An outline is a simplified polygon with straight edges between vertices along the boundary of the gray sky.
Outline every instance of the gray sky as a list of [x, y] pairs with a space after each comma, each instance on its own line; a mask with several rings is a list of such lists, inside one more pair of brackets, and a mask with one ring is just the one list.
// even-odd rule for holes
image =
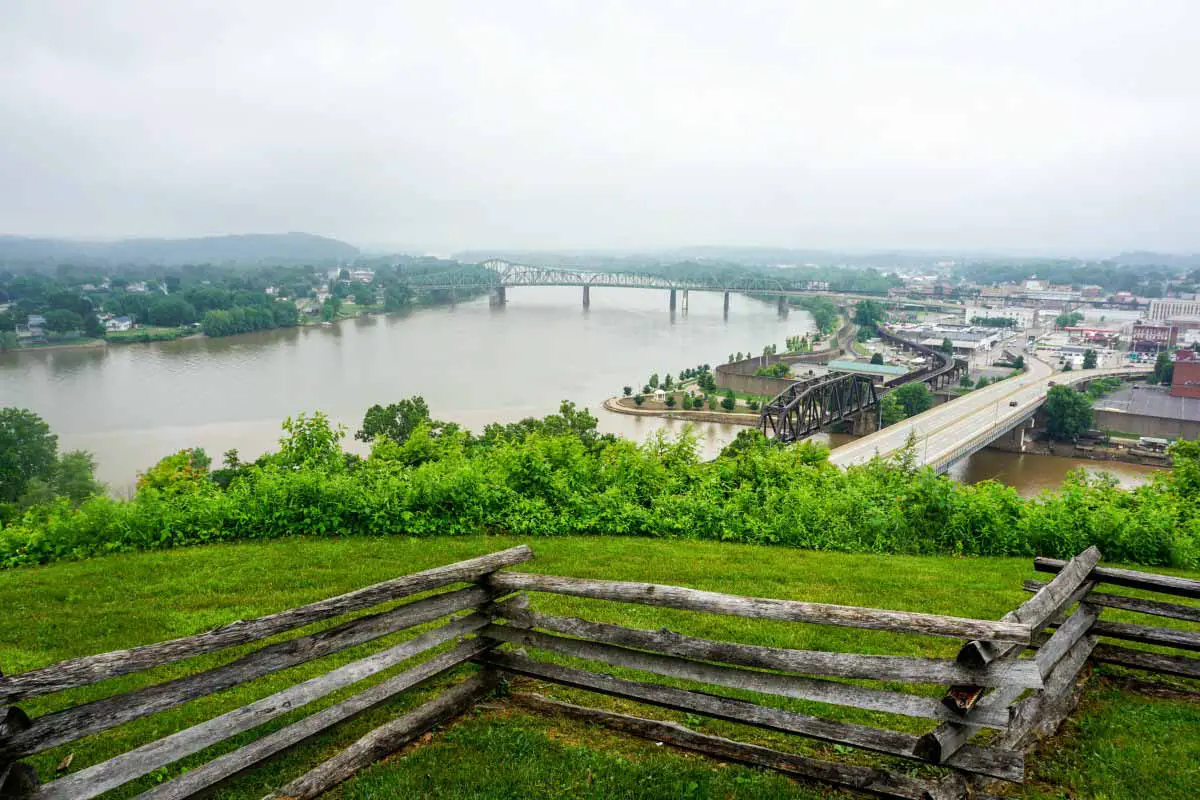
[[429, 247], [650, 247], [698, 243], [847, 248], [987, 248], [1100, 252], [1131, 248], [1200, 251], [1200, 1], [1017, 0], [714, 2], [473, 2], [97, 0], [0, 0], [0, 233], [84, 236], [183, 235], [304, 230], [358, 243]]

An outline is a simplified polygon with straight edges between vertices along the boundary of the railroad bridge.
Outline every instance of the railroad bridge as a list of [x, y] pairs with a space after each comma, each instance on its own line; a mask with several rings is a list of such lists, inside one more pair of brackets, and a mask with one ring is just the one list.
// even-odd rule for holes
[[865, 435], [880, 429], [879, 404], [883, 394], [907, 383], [924, 382], [935, 388], [955, 381], [967, 372], [967, 362], [940, 351], [905, 339], [881, 327], [879, 331], [881, 338], [896, 346], [921, 354], [927, 358], [927, 364], [922, 368], [877, 386], [870, 377], [851, 373], [833, 373], [796, 382], [765, 404], [760, 415], [759, 429], [767, 436], [789, 443], [808, 437], [836, 423], [849, 423], [856, 435]]

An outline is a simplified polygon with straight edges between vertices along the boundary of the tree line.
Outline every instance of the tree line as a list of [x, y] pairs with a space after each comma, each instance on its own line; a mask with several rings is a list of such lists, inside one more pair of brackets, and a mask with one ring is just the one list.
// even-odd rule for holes
[[[202, 450], [181, 450], [147, 469], [127, 501], [69, 488], [71, 466], [46, 443], [50, 434], [30, 412], [5, 413], [9, 432], [0, 453], [4, 524], [0, 531], [0, 566], [12, 567], [114, 552], [288, 536], [402, 535], [415, 537], [469, 535], [490, 531], [526, 536], [577, 534], [709, 539], [839, 551], [1065, 557], [1095, 543], [1111, 561], [1200, 568], [1200, 443], [1181, 441], [1172, 446], [1173, 467], [1135, 489], [1120, 489], [1111, 478], [1074, 472], [1058, 491], [1027, 499], [997, 481], [963, 485], [913, 464], [912, 452], [843, 470], [828, 464], [826, 448], [810, 443], [783, 447], [747, 429], [713, 461], [701, 461], [694, 432], [672, 438], [661, 432], [641, 444], [598, 433], [596, 417], [568, 402], [550, 416], [488, 426], [477, 433], [432, 418], [422, 398], [369, 408], [356, 437], [371, 447], [365, 458], [342, 449], [346, 431], [318, 412], [284, 420], [277, 449], [246, 463], [232, 450], [216, 466]], [[38, 459], [12, 458], [29, 441], [39, 442]]]

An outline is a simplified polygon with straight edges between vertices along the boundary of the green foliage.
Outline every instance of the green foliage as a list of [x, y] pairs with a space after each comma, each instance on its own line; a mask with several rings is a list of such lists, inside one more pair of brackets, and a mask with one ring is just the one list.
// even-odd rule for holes
[[633, 394], [633, 387], [627, 385], [623, 387], [623, 392], [624, 396], [628, 397]]
[[854, 306], [853, 321], [860, 326], [868, 326], [873, 327], [879, 323], [887, 320], [887, 313], [882, 303], [872, 300], [861, 300]]
[[906, 417], [914, 416], [932, 408], [934, 401], [934, 396], [927, 386], [921, 381], [903, 384], [889, 395], [894, 397], [904, 411]]
[[766, 367], [761, 367], [756, 370], [755, 375], [777, 378], [784, 378], [791, 375], [791, 371], [789, 365], [783, 362], [778, 362]]
[[1023, 355], [1018, 355], [1012, 362], [1013, 367], [1019, 370], [1023, 370], [1025, 367], [1025, 359]]
[[[748, 430], [717, 460], [700, 462], [694, 433], [673, 440], [661, 433], [642, 445], [598, 434], [596, 417], [565, 402], [556, 415], [490, 427], [477, 436], [453, 425], [420, 419], [401, 444], [379, 435], [367, 459], [348, 458], [341, 448], [342, 433], [322, 413], [287, 420], [278, 451], [248, 465], [228, 454], [219, 480], [200, 451], [183, 451], [167, 458], [144, 473], [139, 490], [130, 501], [90, 495], [73, 509], [68, 499], [52, 500], [21, 510], [0, 531], [0, 566], [19, 566], [112, 551], [162, 548], [209, 542], [272, 538], [304, 532], [317, 536], [371, 535], [458, 536], [487, 532], [524, 536], [619, 535], [769, 543], [812, 549], [866, 552], [1068, 556], [1096, 543], [1110, 561], [1200, 567], [1200, 444], [1180, 443], [1174, 447], [1175, 467], [1134, 490], [1119, 490], [1112, 481], [1075, 473], [1058, 492], [1024, 500], [1013, 489], [991, 481], [963, 486], [899, 458], [840, 470], [827, 465], [824, 449], [809, 445], [781, 447]], [[883, 398], [885, 423], [904, 410], [896, 391]]]
[[20, 342], [19, 338], [15, 332], [11, 330], [0, 331], [0, 352], [5, 352], [15, 350], [20, 346]]
[[975, 326], [1003, 328], [1006, 327], [1015, 327], [1017, 323], [1016, 319], [1008, 317], [983, 317], [977, 316], [971, 318], [970, 324]]
[[1071, 311], [1060, 313], [1055, 319], [1055, 325], [1060, 328], [1077, 326], [1084, 319], [1084, 315], [1080, 312]]
[[953, 341], [949, 338], [944, 338], [942, 342], [939, 346], [939, 349], [946, 354], [953, 355], [954, 350]]
[[988, 376], [981, 376], [978, 380], [975, 385], [975, 389], [981, 389], [986, 387], [990, 382]]
[[667, 408], [673, 408], [676, 404], [676, 396], [673, 394], [668, 394], [665, 399], [665, 404]]
[[180, 296], [160, 296], [152, 301], [149, 305], [145, 321], [152, 325], [164, 327], [178, 327], [196, 322], [196, 309]]
[[736, 405], [736, 401], [734, 393], [731, 390], [727, 390], [719, 403], [723, 409], [727, 411], [733, 411]]
[[[361, 441], [370, 442], [381, 436], [385, 436], [398, 444], [403, 444], [417, 427], [430, 421], [429, 409], [423, 397], [415, 396], [384, 407], [376, 404], [367, 409], [361, 428], [355, 433], [354, 438]], [[627, 396], [630, 392], [629, 387], [625, 387]]]
[[870, 363], [874, 365], [880, 365], [884, 364], [884, 358], [881, 352], [876, 352], [872, 354], [870, 359]]
[[282, 427], [286, 435], [279, 440], [280, 450], [275, 457], [276, 463], [285, 468], [317, 470], [329, 472], [340, 472], [346, 463], [339, 443], [346, 433], [342, 425], [332, 426], [327, 416], [319, 411], [310, 415], [300, 414], [294, 419], [290, 417], [283, 420]]
[[648, 380], [647, 385], [652, 389], [656, 389], [659, 387], [660, 381], [658, 373], [653, 373]]
[[642, 394], [638, 394], [633, 397], [636, 406], [640, 407], [645, 401], [645, 397]]
[[1044, 408], [1047, 419], [1046, 431], [1052, 438], [1060, 440], [1071, 440], [1086, 432], [1092, 425], [1093, 416], [1089, 397], [1067, 386], [1054, 386], [1049, 390]]
[[57, 436], [52, 433], [50, 427], [36, 414], [26, 409], [4, 408], [0, 410], [0, 503], [16, 501], [25, 491], [30, 480], [39, 479], [49, 482], [52, 478], [57, 457]]
[[1092, 369], [1096, 368], [1098, 359], [1095, 350], [1089, 348], [1085, 351], [1082, 363], [1083, 369]]
[[886, 394], [881, 401], [881, 421], [883, 428], [892, 425], [904, 419], [906, 415], [904, 410], [893, 393]]
[[79, 313], [69, 310], [56, 308], [45, 312], [46, 330], [55, 333], [63, 333], [80, 330], [83, 326], [83, 318]]
[[819, 332], [828, 334], [834, 332], [837, 328], [839, 314], [836, 306], [828, 297], [805, 295], [798, 302], [799, 306], [810, 313]]
[[968, 375], [965, 374], [960, 377], [959, 386], [963, 388], [971, 388], [973, 384]]
[[1156, 359], [1153, 370], [1153, 381], [1160, 384], [1169, 385], [1173, 379], [1173, 371], [1174, 365], [1168, 352], [1160, 352]]

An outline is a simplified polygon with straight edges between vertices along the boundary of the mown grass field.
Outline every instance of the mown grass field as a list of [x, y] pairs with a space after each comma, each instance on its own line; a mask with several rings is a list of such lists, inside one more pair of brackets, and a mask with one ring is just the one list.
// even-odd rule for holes
[[[238, 619], [253, 618], [400, 575], [520, 544], [512, 538], [394, 539], [299, 539], [130, 554], [0, 573], [0, 671], [11, 674], [69, 658], [195, 633]], [[405, 753], [365, 771], [334, 793], [345, 797], [584, 798], [818, 798], [838, 795], [827, 787], [796, 783], [778, 775], [683, 754], [567, 720], [544, 718], [492, 701]], [[1021, 580], [1035, 575], [1030, 560], [851, 555], [716, 543], [573, 537], [533, 540], [537, 559], [520, 569], [574, 576], [671, 583], [739, 594], [997, 618], [1024, 600]], [[1016, 798], [1193, 798], [1200, 778], [1200, 688], [1183, 681], [1131, 679], [1132, 673], [1104, 668], [1094, 675], [1082, 707], [1057, 739], [1040, 749], [1029, 762], [1029, 783], [1009, 791]], [[532, 600], [538, 610], [762, 645], [907, 655], [952, 656], [958, 644], [952, 640], [735, 618], [542, 595]], [[31, 758], [46, 780], [63, 757], [74, 752], [73, 771], [239, 706], [423, 631], [421, 627], [287, 670]], [[220, 789], [222, 797], [257, 798], [305, 771], [378, 724], [431, 696], [436, 682], [336, 728]], [[538, 688], [553, 697], [683, 722], [700, 730], [800, 752], [866, 763], [882, 761], [871, 755], [552, 687]], [[253, 648], [239, 648], [21, 704], [32, 715], [226, 663]], [[124, 798], [358, 691], [359, 684], [112, 793]], [[767, 704], [916, 732], [933, 727], [930, 722], [757, 696]], [[640, 673], [594, 665], [595, 669], [638, 679]], [[1106, 610], [1107, 619], [1134, 619]], [[311, 627], [275, 639], [305, 635]]]

